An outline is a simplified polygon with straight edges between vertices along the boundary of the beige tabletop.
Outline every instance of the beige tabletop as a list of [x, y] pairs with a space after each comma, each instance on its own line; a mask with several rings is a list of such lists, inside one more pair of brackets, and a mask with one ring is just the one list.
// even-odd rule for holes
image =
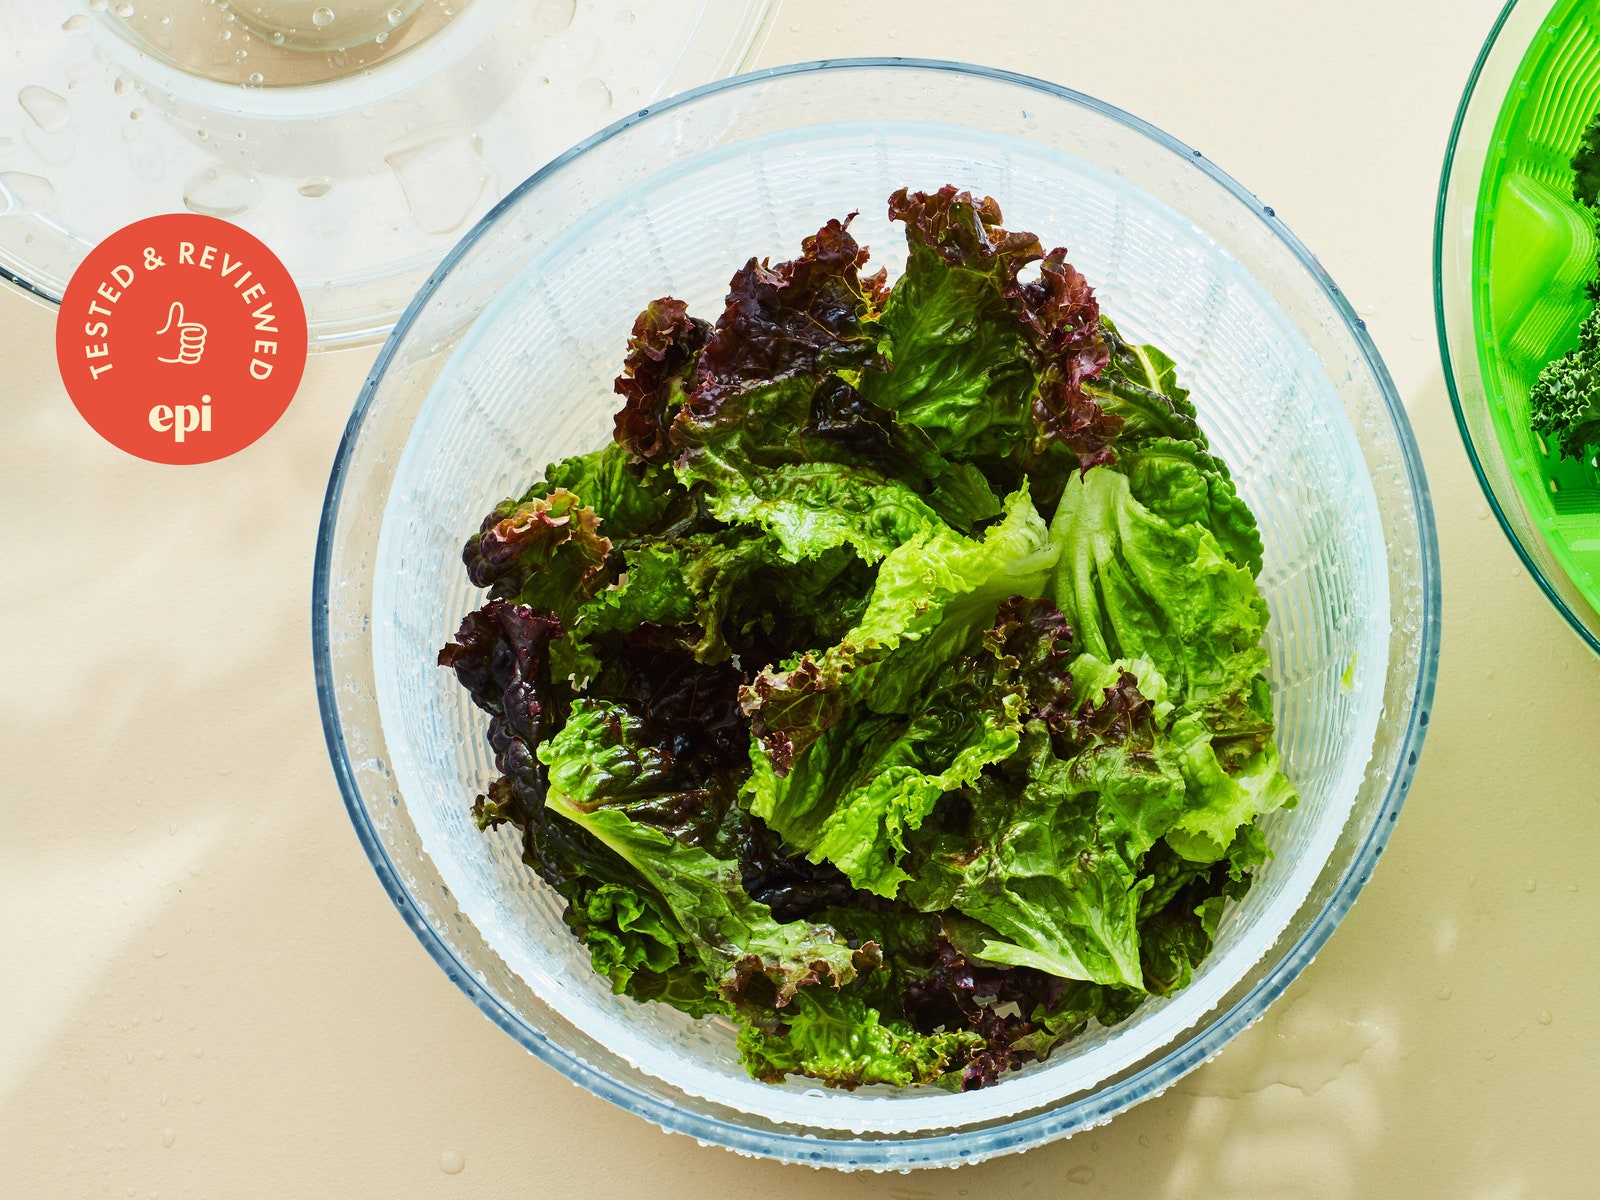
[[1060, 1196], [1499, 1200], [1595, 1196], [1600, 1169], [1594, 1065], [1600, 1012], [1600, 664], [1546, 603], [1489, 515], [1456, 434], [1433, 335], [1429, 247], [1439, 163], [1459, 91], [1500, 0], [1109, 0], [786, 0], [760, 63], [870, 52], [967, 58], [1047, 77], [1120, 104], [1197, 147], [1274, 205], [1363, 311], [1411, 412], [1436, 502], [1444, 572], [1444, 649], [1431, 734], [1404, 817], [1367, 891], [1319, 958], [1259, 1025], [1167, 1094], [1075, 1139], [961, 1171], [848, 1177], [748, 1160], [668, 1134], [583, 1092], [518, 1048], [445, 978], [397, 916], [356, 842], [326, 758], [313, 688], [308, 617], [317, 516], [336, 443], [372, 352], [315, 356], [293, 406], [271, 434], [235, 458], [197, 468], [150, 466], [108, 446], [77, 416], [55, 374], [52, 312], [14, 294], [0, 295], [0, 915], [0, 1195], [8, 1197], [647, 1197]]

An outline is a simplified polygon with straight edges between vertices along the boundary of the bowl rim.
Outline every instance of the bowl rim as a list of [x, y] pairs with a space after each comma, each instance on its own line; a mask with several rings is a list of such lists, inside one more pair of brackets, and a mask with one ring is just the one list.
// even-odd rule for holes
[[[1594, 652], [1600, 653], [1600, 638], [1580, 617], [1524, 545], [1487, 474], [1468, 425], [1449, 345], [1443, 278], [1443, 261], [1450, 184], [1458, 162], [1459, 140], [1481, 76], [1513, 11], [1528, 0], [1508, 0], [1498, 15], [1471, 69], [1453, 120], [1442, 165], [1435, 210], [1432, 269], [1436, 333], [1444, 377], [1457, 429], [1482, 494], [1502, 531], [1533, 581], [1581, 640]], [[1551, 6], [1551, 0], [1540, 0], [1541, 4]]]
[[[663, 1128], [746, 1154], [817, 1166], [880, 1170], [953, 1165], [1029, 1148], [1103, 1123], [1136, 1103], [1161, 1093], [1255, 1022], [1313, 959], [1354, 902], [1386, 846], [1413, 778], [1428, 724], [1438, 668], [1441, 596], [1437, 538], [1430, 493], [1416, 440], [1397, 389], [1362, 320], [1318, 260], [1268, 206], [1198, 151], [1128, 112], [1077, 90], [1012, 71], [956, 61], [913, 57], [873, 56], [815, 60], [747, 72], [694, 88], [640, 109], [574, 145], [521, 183], [486, 213], [436, 267], [389, 334], [363, 385], [335, 455], [319, 525], [312, 591], [312, 637], [317, 695], [330, 759], [355, 832], [385, 890], [426, 951], [484, 1015], [540, 1060], [592, 1093]], [[945, 72], [1008, 84], [1068, 101], [1123, 124], [1191, 162], [1255, 214], [1301, 263], [1342, 317], [1383, 397], [1404, 464], [1420, 549], [1422, 604], [1416, 677], [1408, 723], [1381, 806], [1331, 897], [1294, 944], [1248, 992], [1189, 1039], [1147, 1066], [1075, 1099], [996, 1125], [903, 1138], [829, 1140], [780, 1131], [764, 1131], [673, 1106], [589, 1065], [513, 1015], [476, 979], [429, 923], [403, 883], [367, 815], [340, 724], [330, 653], [328, 610], [333, 539], [347, 469], [378, 385], [409, 328], [454, 266], [507, 209], [574, 159], [645, 120], [720, 92], [775, 79], [841, 70], [907, 70]]]

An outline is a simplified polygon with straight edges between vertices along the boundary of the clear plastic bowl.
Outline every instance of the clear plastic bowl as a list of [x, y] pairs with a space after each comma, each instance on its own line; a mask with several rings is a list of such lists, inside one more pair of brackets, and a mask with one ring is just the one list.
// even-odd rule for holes
[[1596, 269], [1595, 219], [1572, 199], [1570, 159], [1585, 126], [1600, 107], [1600, 0], [1512, 0], [1497, 20], [1471, 74], [1452, 131], [1440, 186], [1435, 235], [1435, 302], [1445, 374], [1461, 435], [1488, 502], [1533, 578], [1588, 645], [1600, 652], [1600, 456], [1576, 462], [1543, 443], [1530, 427], [1527, 393], [1544, 364], [1575, 346], [1578, 325], [1593, 306], [1585, 290]]
[[[633, 116], [577, 147], [516, 190], [461, 243], [414, 302], [386, 346], [355, 409], [330, 481], [316, 569], [314, 609], [318, 681], [329, 748], [356, 828], [385, 887], [431, 954], [483, 1011], [535, 1055], [594, 1092], [667, 1128], [746, 1153], [849, 1169], [948, 1165], [1020, 1149], [1094, 1125], [1169, 1086], [1261, 1015], [1317, 951], [1364, 885], [1399, 813], [1427, 724], [1438, 642], [1438, 562], [1426, 484], [1403, 410], [1362, 324], [1316, 262], [1270, 211], [1199, 155], [1140, 121], [1086, 96], [1016, 75], [948, 63], [857, 59], [779, 68], [707, 87]], [[903, 262], [903, 241], [884, 213], [892, 189], [949, 182], [996, 196], [1010, 224], [1065, 243], [1119, 326], [1170, 351], [1263, 528], [1274, 700], [1287, 766], [1304, 798], [1269, 831], [1277, 857], [1222, 924], [1215, 951], [1188, 988], [1111, 1030], [1097, 1030], [993, 1088], [963, 1095], [867, 1088], [851, 1094], [751, 1082], [737, 1061], [730, 1028], [612, 995], [560, 920], [560, 903], [522, 866], [514, 837], [481, 835], [467, 807], [492, 774], [480, 717], [434, 656], [478, 599], [459, 564], [460, 543], [494, 501], [524, 487], [549, 460], [599, 445], [609, 435], [613, 380], [632, 318], [644, 302], [669, 292], [714, 313], [731, 272], [751, 255], [786, 256], [828, 217], [861, 210], [854, 229], [893, 273]]]

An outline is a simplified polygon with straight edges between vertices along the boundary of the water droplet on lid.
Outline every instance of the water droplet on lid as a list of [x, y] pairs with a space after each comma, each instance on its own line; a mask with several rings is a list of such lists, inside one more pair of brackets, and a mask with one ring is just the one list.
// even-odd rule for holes
[[575, 16], [576, 0], [544, 0], [534, 10], [531, 18], [534, 29], [545, 36], [551, 36], [561, 33], [570, 26]]
[[286, 39], [285, 34], [281, 31], [274, 31], [271, 35], [271, 41], [276, 45], [283, 45]]
[[65, 128], [70, 116], [70, 108], [67, 100], [49, 89], [35, 85], [28, 85], [19, 90], [18, 97], [19, 104], [38, 127], [47, 132], [58, 132]]
[[297, 190], [299, 195], [309, 198], [319, 198], [328, 194], [332, 187], [332, 180], [327, 176], [310, 177], [302, 182]]
[[612, 92], [601, 79], [591, 77], [580, 83], [576, 91], [577, 100], [593, 113], [601, 113], [610, 108], [613, 102]]
[[95, 12], [105, 12], [108, 6], [108, 0], [90, 0], [90, 9]]
[[21, 172], [0, 172], [0, 216], [26, 212], [43, 213], [53, 209], [56, 201], [56, 196], [53, 186], [43, 177]]
[[1552, 1023], [1553, 1017], [1549, 1010], [1541, 1010], [1536, 1017], [1539, 1024], [1548, 1026]]
[[618, 11], [615, 17], [616, 24], [626, 26], [630, 26], [634, 24], [636, 20], [636, 14], [630, 9], [625, 8]]
[[134, 81], [131, 75], [125, 73], [118, 75], [114, 82], [113, 86], [115, 94], [120, 95], [125, 95], [134, 89]]
[[88, 25], [88, 18], [81, 13], [70, 16], [63, 22], [61, 27], [64, 31], [73, 32], [83, 29]]
[[452, 1149], [442, 1152], [439, 1159], [439, 1167], [442, 1172], [452, 1175], [458, 1174], [464, 1169], [465, 1159], [461, 1152]]
[[125, 1], [117, 5], [115, 9], [116, 15], [124, 19], [130, 18], [134, 15], [135, 9], [134, 4]]
[[464, 223], [477, 204], [489, 177], [482, 157], [482, 138], [459, 127], [437, 129], [386, 153], [384, 160], [399, 182], [414, 220], [428, 234], [448, 234]]
[[327, 28], [336, 18], [334, 11], [325, 6], [314, 9], [311, 19], [316, 28]]
[[389, 34], [387, 30], [381, 30], [375, 35], [374, 40], [377, 44], [382, 45], [388, 40]]
[[175, 1131], [169, 1127], [163, 1129], [162, 1138], [163, 1146], [169, 1148], [173, 1147], [175, 1140]]
[[261, 197], [261, 186], [255, 176], [239, 167], [223, 163], [214, 163], [199, 169], [186, 180], [183, 192], [183, 201], [188, 210], [205, 215], [228, 219], [249, 211]]

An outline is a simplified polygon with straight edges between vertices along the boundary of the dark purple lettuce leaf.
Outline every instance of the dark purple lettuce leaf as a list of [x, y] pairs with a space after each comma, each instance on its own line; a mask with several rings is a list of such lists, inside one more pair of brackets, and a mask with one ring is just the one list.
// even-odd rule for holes
[[666, 296], [653, 302], [637, 317], [629, 340], [623, 374], [616, 379], [614, 389], [625, 401], [615, 417], [615, 439], [640, 461], [657, 464], [672, 456], [667, 433], [710, 327], [706, 322], [690, 316], [684, 302]]
[[724, 313], [719, 317], [699, 359], [695, 388], [675, 423], [675, 437], [691, 446], [702, 429], [726, 423], [732, 415], [724, 409], [734, 392], [803, 374], [821, 377], [844, 367], [861, 367], [877, 353], [867, 321], [882, 302], [885, 274], [864, 278], [859, 273], [869, 254], [848, 232], [849, 218], [831, 221], [803, 243], [801, 257], [774, 265], [753, 258], [732, 277]]
[[479, 533], [467, 543], [462, 556], [471, 583], [479, 587], [492, 587], [513, 574], [523, 577], [547, 570], [559, 561], [566, 579], [579, 595], [592, 594], [611, 548], [610, 540], [599, 532], [600, 518], [569, 489], [558, 487], [545, 494], [518, 501], [504, 500], [484, 519]]
[[568, 697], [551, 683], [549, 668], [549, 646], [564, 633], [559, 619], [553, 614], [495, 599], [463, 620], [455, 641], [440, 649], [438, 664], [451, 669], [476, 704], [491, 715], [488, 737], [498, 768], [505, 774], [533, 781], [541, 770], [532, 752], [560, 719]]

